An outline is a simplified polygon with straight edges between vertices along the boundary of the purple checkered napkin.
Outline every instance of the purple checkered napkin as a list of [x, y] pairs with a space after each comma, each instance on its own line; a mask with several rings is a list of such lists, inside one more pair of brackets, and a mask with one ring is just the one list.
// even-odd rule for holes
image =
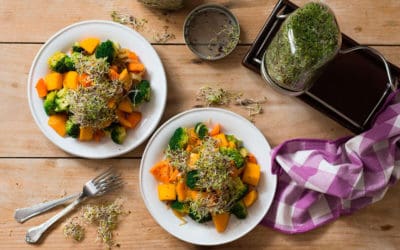
[[371, 129], [357, 136], [344, 138], [334, 141], [306, 139], [298, 139], [286, 141], [272, 150], [272, 172], [278, 175], [278, 186], [274, 201], [268, 213], [262, 223], [280, 231], [291, 234], [305, 232], [338, 218], [341, 214], [349, 214], [381, 199], [386, 192], [389, 186], [394, 184], [400, 177], [400, 148], [396, 145], [400, 138], [400, 96], [392, 95], [388, 100], [386, 108], [378, 115]]

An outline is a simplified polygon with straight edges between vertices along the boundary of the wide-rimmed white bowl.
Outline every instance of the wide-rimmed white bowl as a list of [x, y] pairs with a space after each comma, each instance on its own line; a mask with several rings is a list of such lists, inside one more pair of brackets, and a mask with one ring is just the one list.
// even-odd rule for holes
[[[223, 109], [213, 108], [203, 108], [199, 109], [193, 109], [182, 113], [175, 116], [163, 124], [153, 135], [149, 141], [144, 152], [140, 167], [140, 187], [142, 197], [150, 213], [160, 226], [176, 237], [184, 241], [199, 245], [217, 245], [227, 243], [237, 239], [243, 236], [254, 228], [262, 219], [266, 214], [272, 202], [275, 193], [277, 180], [276, 176], [271, 173], [270, 156], [270, 146], [261, 132], [250, 122], [246, 119], [232, 112]], [[195, 222], [189, 218], [187, 218], [188, 223], [183, 225], [182, 223], [165, 204], [158, 199], [157, 186], [157, 182], [149, 171], [153, 165], [164, 158], [164, 151], [168, 144], [169, 140], [177, 127], [192, 127], [198, 122], [208, 122], [211, 124], [220, 123], [223, 128], [223, 132], [234, 135], [238, 138], [243, 141], [244, 145], [249, 151], [255, 155], [261, 168], [262, 174], [257, 189], [259, 193], [258, 199], [249, 209], [247, 218], [243, 220], [236, 219], [235, 216], [231, 216], [229, 224], [225, 232], [221, 233], [217, 233], [212, 222], [201, 224]]]
[[[81, 157], [98, 159], [114, 157], [131, 151], [145, 141], [155, 129], [161, 118], [166, 104], [167, 88], [167, 84], [165, 72], [161, 61], [156, 52], [149, 42], [135, 31], [130, 28], [114, 22], [97, 20], [90, 20], [73, 24], [59, 31], [48, 40], [42, 47], [37, 54], [31, 67], [28, 79], [28, 97], [30, 109], [35, 121], [45, 136], [56, 145], [68, 153]], [[146, 69], [146, 74], [145, 79], [149, 80], [151, 84], [152, 97], [150, 102], [143, 104], [140, 108], [142, 115], [142, 120], [136, 128], [128, 131], [128, 136], [122, 145], [115, 144], [107, 137], [100, 142], [82, 142], [70, 137], [62, 138], [47, 124], [48, 118], [43, 108], [43, 100], [39, 98], [36, 92], [35, 87], [37, 81], [46, 75], [49, 71], [47, 63], [48, 58], [56, 51], [60, 51], [67, 52], [72, 46], [75, 41], [81, 40], [88, 37], [96, 37], [103, 41], [109, 39], [120, 44], [122, 48], [127, 48], [133, 50], [140, 58]]]

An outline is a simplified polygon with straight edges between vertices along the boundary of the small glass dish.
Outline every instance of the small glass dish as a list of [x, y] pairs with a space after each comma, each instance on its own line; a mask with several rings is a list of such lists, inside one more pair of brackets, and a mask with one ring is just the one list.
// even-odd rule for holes
[[199, 6], [190, 12], [184, 23], [184, 39], [186, 44], [192, 52], [202, 59], [209, 60], [217, 60], [225, 57], [231, 53], [236, 47], [239, 41], [240, 33], [239, 23], [237, 19], [228, 9], [223, 6], [215, 4], [206, 4]]

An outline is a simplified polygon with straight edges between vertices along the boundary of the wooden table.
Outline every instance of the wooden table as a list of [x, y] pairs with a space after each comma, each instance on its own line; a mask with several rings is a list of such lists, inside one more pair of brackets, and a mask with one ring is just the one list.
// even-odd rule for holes
[[[14, 209], [80, 191], [82, 183], [110, 165], [122, 172], [127, 184], [117, 196], [126, 199], [125, 208], [133, 212], [121, 223], [115, 239], [123, 249], [196, 249], [200, 248], [179, 240], [170, 235], [155, 222], [146, 209], [139, 192], [138, 174], [140, 161], [144, 146], [118, 158], [106, 160], [88, 160], [75, 157], [64, 152], [51, 143], [36, 126], [29, 110], [26, 92], [28, 72], [34, 57], [42, 45], [53, 33], [74, 22], [90, 19], [110, 20], [110, 13], [114, 10], [148, 20], [147, 29], [141, 33], [153, 43], [165, 66], [168, 78], [168, 100], [162, 123], [173, 115], [199, 104], [193, 99], [200, 87], [207, 85], [219, 86], [231, 90], [242, 92], [249, 97], [258, 98], [267, 97], [267, 102], [263, 105], [264, 113], [256, 117], [255, 124], [263, 133], [273, 147], [290, 138], [302, 137], [332, 139], [351, 133], [340, 125], [295, 98], [280, 95], [265, 85], [259, 76], [241, 65], [241, 61], [276, 1], [272, 0], [245, 0], [191, 1], [182, 11], [166, 14], [146, 8], [134, 0], [93, 1], [0, 0], [0, 97], [1, 103], [0, 108], [0, 249], [44, 248], [49, 249], [103, 249], [102, 244], [94, 242], [95, 229], [88, 229], [87, 238], [80, 244], [64, 238], [61, 224], [57, 225], [40, 245], [29, 245], [24, 242], [25, 233], [28, 228], [44, 221], [60, 209], [55, 210], [21, 225], [13, 220]], [[223, 249], [287, 249], [291, 248], [310, 249], [332, 248], [375, 249], [400, 249], [400, 184], [390, 189], [382, 200], [349, 216], [343, 217], [336, 221], [313, 231], [304, 234], [288, 236], [260, 225], [241, 239], [219, 247]], [[329, 0], [328, 3], [336, 13], [342, 31], [362, 44], [370, 45], [379, 50], [394, 64], [400, 65], [400, 21], [399, 16], [400, 0]], [[191, 9], [202, 2], [216, 2], [226, 4], [237, 16], [241, 25], [241, 43], [230, 57], [216, 62], [207, 62], [197, 59], [184, 44], [181, 30], [184, 18]], [[170, 27], [168, 31], [175, 34], [176, 38], [165, 43], [154, 43], [153, 37], [154, 31], [162, 32], [164, 24]], [[247, 112], [239, 107], [231, 106], [227, 108], [245, 116]], [[296, 4], [303, 5], [305, 0], [295, 0]]]

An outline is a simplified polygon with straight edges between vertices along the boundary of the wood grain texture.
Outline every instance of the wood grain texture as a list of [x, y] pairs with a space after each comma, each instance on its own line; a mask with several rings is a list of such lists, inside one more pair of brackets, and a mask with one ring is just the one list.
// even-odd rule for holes
[[[190, 0], [185, 8], [176, 12], [166, 13], [146, 8], [134, 0], [96, 1], [92, 0], [68, 2], [60, 0], [53, 1], [43, 0], [27, 1], [0, 0], [0, 83], [1, 88], [0, 125], [0, 249], [105, 249], [100, 243], [95, 242], [95, 228], [88, 228], [87, 240], [78, 244], [64, 238], [61, 232], [61, 224], [56, 225], [43, 243], [37, 246], [29, 245], [24, 242], [25, 231], [31, 226], [39, 224], [61, 209], [55, 210], [22, 224], [14, 222], [13, 215], [15, 209], [80, 191], [82, 184], [110, 165], [122, 172], [127, 184], [120, 193], [105, 197], [111, 199], [118, 197], [125, 199], [125, 208], [131, 212], [120, 225], [116, 238], [122, 249], [202, 249], [179, 240], [165, 232], [151, 217], [142, 200], [139, 190], [139, 165], [145, 144], [120, 158], [99, 161], [80, 159], [67, 154], [52, 144], [41, 132], [31, 116], [26, 95], [28, 73], [34, 57], [44, 42], [58, 30], [74, 22], [91, 19], [111, 20], [110, 14], [113, 10], [149, 20], [141, 32], [149, 41], [154, 43], [154, 34], [163, 32], [164, 26], [168, 25], [168, 31], [177, 37], [166, 44], [156, 44], [155, 47], [166, 69], [168, 80], [168, 97], [166, 110], [160, 124], [176, 114], [200, 104], [194, 97], [202, 86], [222, 87], [232, 91], [240, 92], [247, 98], [267, 98], [262, 115], [256, 116], [255, 123], [273, 147], [288, 139], [301, 137], [331, 139], [351, 134], [348, 130], [297, 99], [278, 94], [269, 87], [254, 73], [241, 65], [241, 61], [277, 0]], [[299, 235], [285, 235], [260, 225], [239, 240], [213, 249], [399, 249], [400, 241], [400, 184], [391, 187], [382, 200], [357, 212], [310, 232]], [[394, 64], [400, 65], [400, 22], [398, 16], [400, 0], [326, 0], [337, 16], [342, 31], [362, 44], [374, 44]], [[241, 24], [241, 45], [226, 59], [215, 62], [206, 62], [198, 59], [183, 45], [182, 26], [185, 17], [196, 5], [210, 2], [224, 4], [234, 12]], [[225, 108], [247, 117], [247, 111], [239, 106], [230, 105]], [[293, 0], [296, 4], [303, 5], [307, 0]]]
[[[57, 198], [63, 195], [79, 192], [83, 183], [111, 165], [121, 172], [127, 185], [117, 194], [111, 194], [103, 199], [112, 200], [117, 197], [124, 199], [124, 209], [132, 212], [121, 221], [115, 240], [121, 245], [121, 249], [202, 249], [179, 240], [170, 235], [155, 222], [145, 207], [139, 191], [139, 160], [129, 159], [100, 161], [76, 159], [2, 159], [0, 166], [0, 202], [1, 206], [0, 221], [0, 249], [32, 249], [37, 247], [24, 243], [23, 239], [27, 229], [44, 221], [61, 209], [59, 208], [21, 224], [13, 220], [14, 208], [23, 207], [47, 200]], [[308, 233], [297, 235], [284, 235], [263, 226], [258, 226], [244, 237], [231, 243], [213, 248], [220, 249], [317, 249], [325, 248], [346, 249], [396, 249], [400, 243], [400, 214], [398, 210], [400, 203], [398, 196], [400, 186], [396, 184], [381, 201], [357, 212]], [[71, 240], [65, 239], [62, 233], [63, 221], [55, 226], [40, 245], [40, 249], [104, 249], [101, 244], [95, 242], [95, 227], [87, 226], [87, 237], [82, 243], [75, 243]], [[70, 215], [78, 215], [79, 209]]]
[[[0, 0], [0, 42], [44, 42], [53, 34], [62, 28], [75, 22], [92, 19], [111, 20], [110, 13], [115, 10], [121, 13], [127, 13], [140, 19], [144, 18], [149, 21], [141, 32], [149, 41], [154, 42], [154, 34], [164, 32], [164, 26], [169, 26], [168, 32], [175, 34], [176, 39], [170, 40], [169, 43], [183, 43], [182, 30], [182, 24], [187, 14], [196, 6], [202, 3], [219, 3], [229, 7], [239, 20], [241, 27], [241, 43], [251, 43], [256, 36], [277, 0], [189, 0], [184, 9], [166, 14], [159, 11], [146, 8], [135, 0], [127, 0], [99, 1], [91, 0], [69, 3], [59, 0], [55, 1], [39, 0], [32, 1], [26, 0], [11, 1], [7, 0]], [[400, 1], [394, 0], [384, 0], [380, 1], [370, 0], [331, 0], [326, 1], [336, 14], [340, 26], [343, 32], [363, 44], [395, 44], [400, 45], [400, 23], [397, 12], [400, 8]], [[296, 5], [303, 5], [308, 0], [293, 0]]]

